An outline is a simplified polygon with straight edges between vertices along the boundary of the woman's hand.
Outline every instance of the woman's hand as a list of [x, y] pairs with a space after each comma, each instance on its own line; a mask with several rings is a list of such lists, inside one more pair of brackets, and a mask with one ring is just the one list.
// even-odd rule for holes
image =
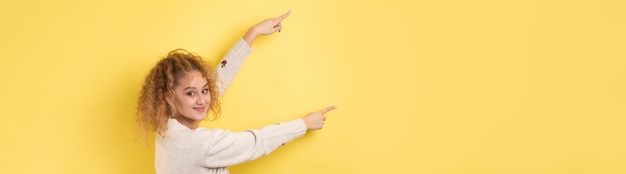
[[324, 114], [332, 110], [336, 109], [336, 106], [331, 106], [317, 112], [313, 112], [306, 115], [303, 119], [306, 125], [308, 131], [309, 130], [317, 130], [323, 128], [323, 126], [325, 123], [325, 118]]
[[279, 33], [282, 28], [281, 21], [283, 20], [290, 15], [291, 11], [289, 11], [284, 14], [276, 18], [270, 18], [266, 19], [259, 23], [251, 27], [244, 36], [242, 40], [246, 41], [250, 47], [258, 35], [269, 35], [275, 33], [277, 30]]

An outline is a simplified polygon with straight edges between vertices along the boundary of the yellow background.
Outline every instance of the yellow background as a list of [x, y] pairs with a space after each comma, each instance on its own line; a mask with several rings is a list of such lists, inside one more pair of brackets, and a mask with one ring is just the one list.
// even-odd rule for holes
[[329, 105], [339, 105], [338, 109], [329, 113], [326, 127], [297, 140], [258, 160], [231, 167], [231, 173], [374, 173], [482, 174], [626, 173], [626, 110], [626, 59], [626, 1], [585, 0], [581, 1], [497, 0], [462, 1], [458, 0], [428, 1], [390, 0], [382, 1], [292, 0], [262, 1], [147, 1], [24, 0], [0, 2], [0, 82], [0, 173], [153, 173], [154, 139], [150, 139], [148, 148], [138, 138], [134, 121], [136, 101], [144, 77], [159, 58], [174, 48], [184, 48], [198, 53], [215, 64], [248, 27], [268, 17], [277, 16], [288, 10], [294, 11], [284, 22], [284, 32], [258, 39], [253, 46], [254, 50], [223, 100], [223, 114], [218, 121], [202, 123], [208, 127], [228, 128], [238, 131], [296, 118]]

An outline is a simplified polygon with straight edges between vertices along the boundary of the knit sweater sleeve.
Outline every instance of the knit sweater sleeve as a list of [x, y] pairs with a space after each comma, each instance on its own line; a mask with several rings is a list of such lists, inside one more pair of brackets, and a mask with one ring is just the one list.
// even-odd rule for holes
[[244, 131], [245, 132], [231, 132], [227, 130], [214, 131], [213, 135], [208, 140], [209, 144], [206, 148], [206, 157], [204, 161], [205, 167], [213, 168], [229, 166], [256, 159], [260, 157], [268, 154], [286, 143], [291, 141], [296, 138], [303, 136], [306, 132], [306, 126], [302, 118], [290, 121], [264, 127], [260, 129]]
[[252, 51], [251, 47], [250, 47], [241, 37], [218, 64], [216, 69], [217, 70], [219, 93], [220, 97], [224, 93], [233, 80], [237, 74], [246, 58]]

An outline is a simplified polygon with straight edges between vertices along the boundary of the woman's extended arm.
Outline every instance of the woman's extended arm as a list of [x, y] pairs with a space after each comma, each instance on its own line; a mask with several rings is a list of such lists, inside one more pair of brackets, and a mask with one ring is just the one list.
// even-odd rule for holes
[[251, 27], [244, 36], [240, 39], [235, 44], [228, 52], [225, 56], [219, 63], [217, 67], [217, 72], [218, 78], [221, 82], [219, 86], [219, 94], [220, 96], [224, 93], [231, 83], [248, 55], [252, 51], [251, 46], [254, 41], [260, 35], [269, 35], [281, 30], [282, 29], [281, 22], [284, 19], [290, 14], [290, 11], [277, 18], [270, 18], [263, 21]]
[[319, 111], [309, 113], [303, 118], [264, 127], [260, 129], [253, 129], [243, 132], [233, 132], [215, 129], [206, 133], [207, 137], [202, 139], [206, 140], [204, 144], [207, 146], [206, 157], [204, 161], [205, 167], [225, 167], [256, 159], [262, 156], [269, 154], [281, 146], [305, 134], [307, 130], [317, 130], [323, 128], [325, 118], [324, 114], [336, 108], [335, 106], [331, 106]]

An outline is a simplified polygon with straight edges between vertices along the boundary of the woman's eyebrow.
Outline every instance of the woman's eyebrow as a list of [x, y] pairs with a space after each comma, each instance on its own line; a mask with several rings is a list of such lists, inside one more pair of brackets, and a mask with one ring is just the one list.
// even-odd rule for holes
[[[190, 86], [188, 87], [187, 87], [183, 90], [191, 89], [195, 89], [195, 87]], [[208, 84], [207, 82], [204, 86], [203, 84], [203, 87], [207, 87], [208, 85]]]

